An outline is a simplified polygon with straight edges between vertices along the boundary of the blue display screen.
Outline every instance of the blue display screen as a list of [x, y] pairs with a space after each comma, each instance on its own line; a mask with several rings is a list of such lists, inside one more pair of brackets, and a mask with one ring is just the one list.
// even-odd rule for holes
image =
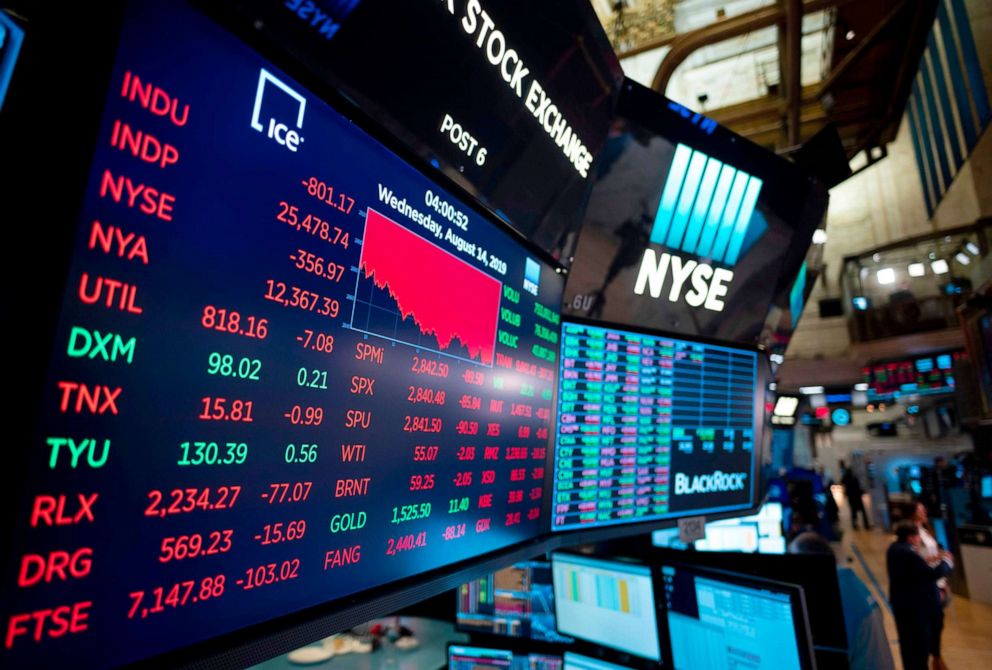
[[665, 599], [664, 605], [674, 670], [719, 670], [744, 666], [758, 670], [800, 670], [803, 666], [801, 641], [806, 642], [797, 631], [797, 627], [805, 627], [805, 621], [795, 621], [790, 593], [765, 588], [754, 588], [735, 581], [665, 565], [661, 570]]
[[660, 519], [707, 511], [742, 509], [751, 506], [755, 468], [757, 357], [756, 352], [574, 322], [563, 323], [555, 453], [553, 529], [558, 530]]
[[184, 3], [133, 2], [126, 11], [78, 221], [34, 444], [24, 446], [27, 471], [9, 474], [26, 482], [6, 544], [13, 567], [5, 576], [0, 609], [6, 635], [4, 667], [113, 667], [130, 663], [528, 540], [546, 528], [544, 485], [555, 379], [562, 277], [502, 227], [416, 169], [232, 34]]

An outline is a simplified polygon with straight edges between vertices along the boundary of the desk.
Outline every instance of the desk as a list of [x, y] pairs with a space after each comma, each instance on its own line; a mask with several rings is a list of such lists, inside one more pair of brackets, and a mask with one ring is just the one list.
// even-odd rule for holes
[[[417, 617], [400, 617], [401, 624], [411, 629], [420, 643], [415, 649], [407, 650], [399, 649], [386, 639], [380, 648], [369, 654], [351, 653], [334, 657], [322, 663], [303, 665], [290, 663], [285, 654], [252, 667], [252, 670], [300, 670], [306, 668], [317, 670], [437, 670], [447, 664], [446, 651], [448, 642], [464, 644], [470, 640], [466, 634], [456, 632], [452, 623]], [[381, 623], [385, 625], [393, 625], [395, 618], [373, 620], [367, 624]]]

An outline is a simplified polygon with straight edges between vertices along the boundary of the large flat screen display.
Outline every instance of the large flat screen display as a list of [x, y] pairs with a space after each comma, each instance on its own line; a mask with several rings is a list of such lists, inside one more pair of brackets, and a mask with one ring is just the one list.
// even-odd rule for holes
[[9, 474], [21, 494], [5, 522], [11, 570], [2, 577], [3, 666], [116, 667], [525, 541], [540, 533], [557, 352], [561, 275], [509, 233], [409, 164], [217, 24], [183, 3], [134, 2], [127, 6], [82, 206], [73, 225], [75, 241], [46, 375], [34, 442], [24, 445], [26, 470]]
[[723, 512], [752, 507], [755, 499], [757, 466], [755, 456], [760, 446], [760, 367], [764, 362], [755, 351], [689, 341], [662, 335], [565, 320], [562, 330], [554, 473], [552, 528], [558, 530], [657, 520], [692, 514]]

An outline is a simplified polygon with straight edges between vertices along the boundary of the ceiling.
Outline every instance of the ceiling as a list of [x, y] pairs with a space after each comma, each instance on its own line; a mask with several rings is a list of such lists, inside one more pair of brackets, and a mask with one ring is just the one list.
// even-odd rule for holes
[[836, 127], [848, 159], [893, 141], [935, 12], [936, 0], [709, 0], [593, 0], [594, 6], [619, 55], [627, 76], [667, 95], [695, 111], [702, 112], [761, 145], [783, 154], [790, 154], [830, 122]]

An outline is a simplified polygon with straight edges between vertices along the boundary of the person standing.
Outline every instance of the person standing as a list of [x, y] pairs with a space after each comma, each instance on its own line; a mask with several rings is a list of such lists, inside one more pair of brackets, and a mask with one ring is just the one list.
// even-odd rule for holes
[[935, 565], [929, 565], [917, 552], [922, 542], [918, 527], [914, 522], [906, 520], [896, 524], [896, 541], [891, 544], [887, 552], [887, 563], [890, 585], [890, 601], [898, 632], [900, 649], [904, 670], [927, 670], [928, 659], [933, 649], [939, 649], [933, 640], [938, 639], [943, 625], [943, 612], [937, 581], [951, 571], [950, 557], [944, 551]]
[[853, 529], [858, 529], [857, 515], [859, 511], [863, 520], [865, 529], [870, 531], [871, 527], [864, 505], [862, 497], [863, 493], [860, 483], [852, 468], [845, 468], [841, 481], [843, 486], [850, 510]]
[[[896, 670], [884, 626], [882, 612], [869, 590], [850, 567], [836, 565], [837, 575], [848, 646], [849, 670]], [[817, 554], [830, 555], [836, 562], [836, 555], [827, 540], [816, 532], [803, 532], [788, 545], [789, 554]], [[817, 603], [807, 603], [807, 607], [816, 607]]]
[[[944, 559], [953, 570], [954, 565], [952, 555], [943, 551], [934, 536], [934, 532], [929, 520], [927, 507], [921, 502], [917, 502], [912, 520], [917, 526], [920, 536], [920, 543], [915, 550], [931, 567]], [[943, 613], [941, 612], [939, 627], [934, 631], [930, 653], [933, 657], [933, 670], [945, 670], [947, 666], [942, 662], [940, 644], [943, 625]], [[947, 606], [950, 596], [949, 584], [946, 578], [941, 578], [936, 582], [939, 592], [942, 609]]]

